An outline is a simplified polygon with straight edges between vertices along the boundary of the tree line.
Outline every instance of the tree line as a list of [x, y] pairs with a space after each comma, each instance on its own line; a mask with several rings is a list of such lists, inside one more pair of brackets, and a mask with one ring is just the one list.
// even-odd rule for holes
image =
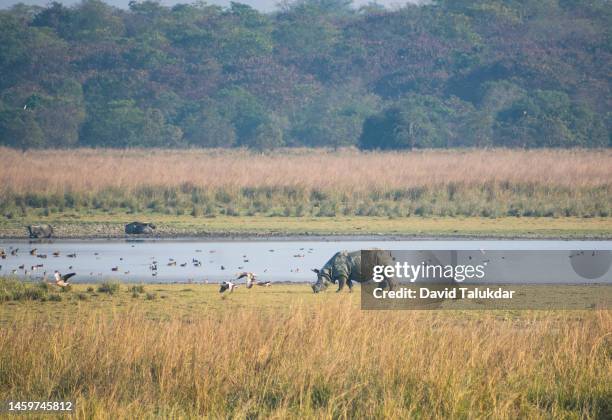
[[54, 2], [45, 7], [18, 5], [0, 11], [0, 144], [21, 148], [120, 147], [241, 147], [264, 149], [289, 146], [330, 147], [357, 146], [364, 149], [396, 149], [434, 147], [610, 147], [612, 122], [610, 86], [612, 7], [607, 0], [441, 0], [389, 10], [374, 3], [356, 9], [349, 0], [300, 0], [282, 3], [276, 12], [265, 14], [238, 2], [224, 8], [199, 2], [166, 7], [154, 1], [131, 1], [128, 11], [112, 7], [99, 0], [84, 0], [71, 8]]

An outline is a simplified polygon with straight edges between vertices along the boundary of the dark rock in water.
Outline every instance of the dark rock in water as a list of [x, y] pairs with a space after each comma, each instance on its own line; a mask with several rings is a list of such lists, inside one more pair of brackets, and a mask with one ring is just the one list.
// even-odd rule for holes
[[125, 234], [152, 234], [156, 227], [153, 223], [131, 222], [125, 226]]
[[51, 238], [53, 234], [53, 226], [46, 224], [41, 225], [33, 225], [27, 226], [29, 237], [34, 239], [41, 238]]

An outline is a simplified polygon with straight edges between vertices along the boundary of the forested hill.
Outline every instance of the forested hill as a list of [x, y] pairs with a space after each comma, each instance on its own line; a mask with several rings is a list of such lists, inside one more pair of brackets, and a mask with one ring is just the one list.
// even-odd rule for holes
[[54, 2], [46, 8], [18, 6], [0, 11], [0, 144], [24, 148], [89, 146], [122, 147], [176, 147], [187, 146], [224, 147], [333, 146], [357, 145], [363, 148], [390, 148], [483, 146], [538, 147], [611, 146], [611, 94], [610, 90], [612, 6], [607, 0], [448, 0], [390, 10], [374, 5], [355, 10], [347, 0], [305, 0], [283, 4], [275, 14], [264, 14], [237, 2], [226, 8], [197, 3], [166, 8], [153, 1], [132, 2], [129, 10], [115, 9], [98, 0], [86, 0], [70, 9]]

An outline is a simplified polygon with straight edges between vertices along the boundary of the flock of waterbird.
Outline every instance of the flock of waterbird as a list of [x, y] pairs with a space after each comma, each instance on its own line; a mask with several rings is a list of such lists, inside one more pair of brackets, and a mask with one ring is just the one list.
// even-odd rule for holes
[[[43, 272], [41, 280], [45, 283], [58, 286], [59, 287], [66, 287], [70, 285], [69, 281], [76, 273], [61, 274], [59, 271], [55, 270], [52, 283], [50, 282], [47, 276], [47, 271]], [[17, 269], [12, 269], [10, 273], [14, 275], [23, 270], [23, 274], [27, 277], [29, 277], [36, 271], [44, 268], [44, 263], [39, 263], [28, 266], [24, 264], [19, 265]], [[14, 248], [10, 247], [8, 255], [4, 249], [0, 248], [0, 260], [6, 260], [9, 254], [14, 257], [18, 256], [19, 248]], [[30, 255], [36, 258], [47, 259], [47, 254], [39, 254], [37, 248], [34, 248], [28, 251]], [[76, 253], [72, 253], [65, 255], [69, 258], [76, 258]], [[52, 252], [52, 257], [60, 257], [60, 252]], [[0, 271], [2, 271], [2, 265], [0, 265]], [[72, 269], [71, 265], [68, 269]]]
[[[231, 293], [240, 286], [239, 282], [243, 280], [245, 287], [250, 290], [254, 286], [268, 287], [272, 285], [272, 282], [258, 280], [257, 275], [251, 272], [246, 271], [242, 271], [237, 273], [232, 280], [223, 281], [220, 285], [219, 293], [227, 292]], [[46, 269], [40, 277], [33, 276], [48, 284], [57, 286], [61, 288], [70, 286], [70, 279], [77, 274], [73, 272], [63, 274], [54, 269], [53, 281], [49, 282]], [[22, 264], [15, 269], [9, 270], [12, 275], [22, 274], [26, 277], [32, 277], [36, 271], [44, 269], [45, 267], [44, 263], [40, 263], [30, 265]], [[0, 247], [0, 261], [5, 260], [10, 256], [18, 256], [20, 248], [9, 247], [8, 252]], [[156, 278], [160, 262], [151, 256], [151, 261], [148, 266], [152, 276]], [[31, 256], [38, 259], [47, 259], [49, 255], [38, 253], [38, 248], [33, 248], [28, 251]], [[169, 258], [165, 265], [169, 267], [176, 267], [178, 262], [173, 258]], [[203, 264], [201, 260], [196, 258], [192, 258], [191, 263], [194, 267], [201, 267]], [[110, 268], [111, 272], [119, 272], [121, 268], [117, 265]], [[77, 258], [77, 253], [69, 253], [64, 255], [69, 258]], [[304, 252], [293, 255], [294, 258], [302, 258], [305, 256]], [[61, 256], [60, 251], [55, 251], [51, 255], [56, 258]], [[248, 263], [249, 259], [247, 255], [243, 255], [242, 263]], [[313, 248], [306, 250], [300, 247], [300, 251], [311, 253]], [[186, 267], [188, 262], [178, 263], [179, 267]], [[300, 268], [294, 268], [290, 272], [298, 272]], [[237, 268], [241, 271], [245, 267], [241, 265]], [[221, 265], [220, 270], [226, 270], [225, 266]], [[72, 270], [74, 266], [70, 265], [67, 269]], [[209, 253], [214, 254], [216, 250], [210, 250]], [[124, 271], [123, 274], [130, 274], [130, 271]], [[200, 253], [203, 251], [198, 249], [195, 253]], [[273, 248], [268, 252], [276, 252]], [[98, 252], [93, 254], [98, 258]], [[0, 272], [2, 272], [2, 266], [0, 263]], [[123, 257], [118, 260], [123, 261]], [[264, 273], [268, 270], [264, 268]], [[94, 275], [93, 271], [90, 275]]]

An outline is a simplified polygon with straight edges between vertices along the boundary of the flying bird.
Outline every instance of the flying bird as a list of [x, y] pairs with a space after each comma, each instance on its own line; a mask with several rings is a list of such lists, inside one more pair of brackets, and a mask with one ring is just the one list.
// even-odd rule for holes
[[256, 275], [254, 273], [250, 272], [242, 272], [237, 275], [237, 280], [239, 280], [243, 278], [246, 278], [246, 286], [249, 290], [254, 284], [256, 279]]
[[246, 278], [246, 287], [249, 289], [253, 287], [253, 285], [263, 286], [267, 286], [266, 287], [271, 285], [271, 281], [257, 281], [257, 277], [254, 273], [250, 272], [243, 272], [238, 275], [237, 280], [244, 278]]
[[69, 279], [75, 275], [77, 273], [70, 273], [63, 275], [62, 275], [57, 271], [55, 271], [54, 275], [55, 279], [55, 283], [57, 286], [64, 287], [69, 286]]
[[219, 293], [223, 293], [228, 290], [229, 290], [229, 293], [232, 293], [234, 289], [239, 288], [237, 287], [239, 286], [234, 283], [229, 281], [225, 281], [221, 284], [220, 288]]

